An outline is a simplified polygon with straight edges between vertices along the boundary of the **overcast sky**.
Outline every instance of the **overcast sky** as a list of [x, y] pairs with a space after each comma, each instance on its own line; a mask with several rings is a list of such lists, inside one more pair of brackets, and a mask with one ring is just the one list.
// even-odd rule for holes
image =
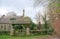
[[25, 16], [27, 16], [32, 17], [30, 18], [34, 20], [36, 18], [34, 18], [37, 12], [40, 11], [42, 12], [40, 13], [44, 13], [41, 11], [44, 11], [44, 7], [42, 5], [36, 8], [34, 8], [34, 4], [33, 0], [0, 0], [0, 15], [2, 15], [12, 11], [16, 12], [17, 15], [22, 15], [23, 14], [22, 10], [25, 9]]

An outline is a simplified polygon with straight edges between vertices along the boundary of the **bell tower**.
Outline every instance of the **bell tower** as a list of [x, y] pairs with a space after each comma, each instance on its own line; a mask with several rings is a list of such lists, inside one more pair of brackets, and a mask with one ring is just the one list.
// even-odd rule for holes
[[23, 18], [25, 15], [25, 10], [23, 8]]

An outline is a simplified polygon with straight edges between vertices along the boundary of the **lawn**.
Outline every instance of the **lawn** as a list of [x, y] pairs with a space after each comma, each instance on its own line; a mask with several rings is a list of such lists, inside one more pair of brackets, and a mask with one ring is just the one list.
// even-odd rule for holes
[[43, 37], [47, 36], [49, 35], [38, 35], [26, 36], [14, 36], [4, 35], [0, 35], [0, 39], [31, 39]]

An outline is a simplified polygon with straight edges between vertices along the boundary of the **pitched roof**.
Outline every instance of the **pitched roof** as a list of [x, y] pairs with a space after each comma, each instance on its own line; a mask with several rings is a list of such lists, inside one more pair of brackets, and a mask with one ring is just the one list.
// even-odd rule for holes
[[11, 17], [3, 16], [5, 17], [1, 17], [0, 19], [0, 23], [4, 24], [5, 23], [17, 24], [30, 24], [31, 19], [28, 17], [17, 16]]

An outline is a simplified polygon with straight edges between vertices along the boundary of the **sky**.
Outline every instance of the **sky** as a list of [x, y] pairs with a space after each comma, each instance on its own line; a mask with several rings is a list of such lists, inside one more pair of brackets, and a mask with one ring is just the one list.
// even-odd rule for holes
[[34, 7], [34, 1], [32, 0], [0, 0], [0, 15], [1, 17], [4, 13], [6, 16], [7, 13], [12, 11], [16, 13], [18, 15], [22, 15], [23, 14], [22, 10], [25, 9], [25, 16], [27, 16], [31, 17], [32, 20], [35, 21], [35, 16], [38, 11], [42, 12], [40, 13], [42, 14], [44, 10], [44, 8], [41, 4], [39, 7]]

